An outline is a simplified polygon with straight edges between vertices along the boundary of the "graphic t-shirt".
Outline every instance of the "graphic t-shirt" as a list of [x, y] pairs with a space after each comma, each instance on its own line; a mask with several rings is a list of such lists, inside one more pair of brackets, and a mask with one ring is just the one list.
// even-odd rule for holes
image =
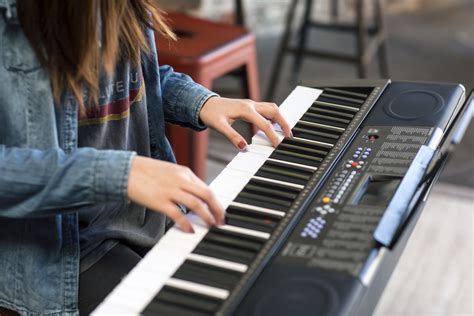
[[[131, 150], [142, 156], [150, 156], [150, 141], [145, 89], [141, 67], [133, 67], [128, 63], [118, 64], [113, 76], [109, 78], [105, 75], [101, 76], [100, 84], [99, 105], [87, 107], [86, 113], [78, 117], [78, 146], [102, 149]], [[134, 204], [114, 203], [108, 203], [94, 206], [87, 210], [79, 212], [81, 256], [81, 271], [86, 270], [98, 260], [119, 241], [126, 242], [132, 246], [145, 247], [152, 247], [164, 233], [164, 215], [148, 211], [144, 208]], [[88, 96], [86, 94], [83, 99], [87, 100]]]

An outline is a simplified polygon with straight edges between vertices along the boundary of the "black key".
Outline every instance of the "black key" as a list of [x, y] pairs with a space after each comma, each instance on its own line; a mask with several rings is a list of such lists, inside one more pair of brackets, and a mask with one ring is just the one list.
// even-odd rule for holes
[[[289, 179], [298, 179], [303, 181], [304, 182], [310, 179], [312, 174], [313, 173], [307, 172], [303, 172], [294, 170], [290, 166], [286, 169], [283, 168], [279, 166], [273, 166], [272, 162], [271, 163], [265, 164], [259, 169], [268, 173], [273, 174], [284, 176]], [[292, 182], [290, 181], [286, 181], [290, 183]], [[256, 175], [258, 176], [258, 172]]]
[[263, 187], [261, 184], [257, 184], [254, 182], [250, 182], [245, 186], [244, 190], [262, 194], [266, 196], [272, 197], [272, 196], [291, 201], [295, 200], [298, 195], [299, 194], [289, 191], [291, 192], [284, 192], [284, 191], [273, 188], [271, 186], [267, 186]]
[[255, 216], [253, 217], [246, 214], [235, 210], [229, 210], [228, 208], [226, 215], [226, 223], [230, 225], [269, 233], [275, 228], [279, 221], [279, 220], [270, 217], [264, 218]]
[[175, 288], [168, 286], [164, 286], [162, 289], [154, 299], [160, 301], [167, 303], [185, 307], [198, 310], [203, 312], [214, 313], [218, 310], [222, 302], [221, 300], [196, 293], [180, 289]]
[[293, 138], [290, 140], [284, 140], [284, 142], [289, 142], [302, 145], [316, 149], [320, 150], [325, 153], [325, 156], [333, 146], [333, 145], [329, 143], [315, 142], [310, 140], [299, 138]]
[[279, 146], [274, 152], [285, 155], [291, 157], [298, 158], [310, 161], [318, 162], [322, 162], [324, 158], [312, 155], [313, 154], [306, 154], [294, 151], [282, 149]]
[[323, 150], [315, 146], [310, 146], [307, 144], [299, 144], [296, 142], [289, 141], [287, 142], [283, 142], [279, 145], [279, 149], [280, 148], [306, 154], [319, 156], [323, 158], [324, 157], [328, 154], [328, 150]]
[[316, 100], [318, 101], [314, 101], [313, 106], [316, 106], [320, 108], [331, 110], [343, 113], [347, 113], [352, 114], [359, 112], [359, 108], [355, 107], [351, 104], [344, 104], [344, 102], [338, 102], [336, 103], [332, 101], [334, 100], [321, 99]]
[[256, 184], [262, 186], [268, 187], [273, 189], [278, 190], [281, 192], [290, 192], [294, 194], [298, 194], [301, 190], [300, 188], [285, 184], [272, 182], [266, 181], [262, 179], [253, 178], [249, 183], [252, 184]]
[[330, 124], [338, 127], [345, 128], [347, 127], [350, 122], [350, 120], [336, 117], [330, 116], [323, 114], [319, 114], [307, 112], [301, 119], [307, 121], [315, 123], [324, 124]]
[[336, 99], [338, 102], [342, 102], [341, 101], [358, 107], [362, 106], [365, 100], [361, 100], [360, 98], [356, 98], [347, 96], [343, 96], [335, 94], [332, 94], [325, 92], [320, 95], [323, 98], [325, 98], [333, 100], [333, 103]]
[[194, 309], [167, 303], [162, 301], [157, 300], [151, 302], [142, 313], [143, 315], [148, 316], [205, 316], [209, 316], [215, 314], [213, 313], [204, 312]]
[[235, 201], [241, 203], [261, 207], [267, 208], [279, 211], [286, 212], [289, 208], [292, 202], [281, 202], [269, 197], [263, 197], [259, 195], [246, 192], [240, 192], [238, 196], [236, 197]]
[[238, 202], [258, 206], [279, 210], [285, 210], [290, 207], [293, 201], [277, 199], [274, 197], [268, 196], [264, 196], [258, 193], [245, 191], [241, 191], [234, 201]]
[[258, 252], [261, 248], [264, 241], [260, 238], [241, 234], [219, 229], [221, 228], [211, 228], [204, 238], [207, 241], [212, 241], [226, 246], [231, 248], [235, 248], [248, 250]]
[[237, 196], [235, 200], [242, 203], [274, 209], [279, 210], [285, 210], [289, 208], [300, 192], [300, 188], [293, 188], [283, 184], [273, 183], [257, 179], [252, 179]]
[[266, 213], [259, 211], [257, 211], [234, 205], [230, 205], [226, 210], [226, 213], [229, 213], [241, 215], [255, 218], [268, 219], [272, 220], [273, 221], [279, 221], [282, 217], [282, 216]]
[[203, 240], [198, 245], [193, 252], [194, 253], [207, 256], [239, 263], [247, 264], [251, 263], [257, 252], [245, 249], [231, 248], [216, 242], [215, 241]]
[[242, 276], [242, 273], [210, 265], [203, 263], [190, 260], [186, 260], [175, 273], [172, 277], [179, 279], [223, 289], [232, 290]]
[[297, 184], [304, 185], [308, 182], [312, 174], [310, 173], [305, 174], [305, 173], [289, 168], [288, 169], [284, 169], [278, 166], [275, 167], [271, 164], [264, 164], [257, 172], [255, 175], [261, 177], [273, 179], [275, 180], [288, 182]]
[[332, 145], [334, 145], [339, 137], [338, 135], [328, 133], [327, 131], [320, 131], [316, 129], [307, 127], [308, 126], [303, 126], [299, 124], [297, 124], [292, 130], [294, 136], [303, 138], [311, 140], [318, 141], [331, 144]]
[[323, 133], [325, 133], [326, 137], [337, 139], [344, 131], [344, 129], [326, 124], [322, 124], [307, 122], [303, 120], [301, 120], [297, 123], [299, 127], [304, 127], [309, 129], [313, 131], [319, 131], [324, 137]]
[[270, 158], [294, 163], [301, 164], [313, 167], [318, 167], [322, 163], [321, 162], [310, 159], [305, 159], [300, 157], [296, 157], [292, 155], [289, 155], [283, 152], [281, 152], [273, 151], [273, 152], [270, 156]]
[[349, 101], [332, 98], [324, 97], [319, 97], [318, 100], [313, 103], [323, 102], [326, 103], [333, 105], [336, 105], [350, 107], [355, 108], [353, 109], [358, 110], [361, 106], [361, 104]]
[[353, 119], [354, 115], [353, 113], [348, 113], [334, 110], [320, 107], [321, 106], [311, 106], [306, 113], [311, 114], [322, 114], [336, 118], [340, 118], [349, 120], [349, 122]]
[[363, 93], [362, 92], [358, 90], [357, 92], [353, 91], [349, 91], [348, 89], [326, 88], [324, 88], [324, 93], [328, 92], [332, 94], [342, 95], [354, 97], [364, 100], [368, 98], [369, 94]]

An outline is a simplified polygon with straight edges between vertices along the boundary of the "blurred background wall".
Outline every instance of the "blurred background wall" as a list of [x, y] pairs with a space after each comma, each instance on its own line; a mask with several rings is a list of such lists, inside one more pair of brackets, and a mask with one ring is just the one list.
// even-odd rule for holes
[[[244, 3], [246, 10], [247, 26], [259, 35], [263, 33], [279, 33], [283, 28], [283, 23], [287, 8], [291, 0], [246, 0]], [[231, 21], [233, 18], [233, 0], [158, 0], [162, 7], [168, 10], [186, 11], [192, 14], [213, 20], [226, 21]], [[398, 14], [410, 12], [439, 10], [465, 3], [472, 3], [474, 0], [386, 0], [386, 14]], [[315, 3], [314, 17], [319, 20], [324, 21], [331, 19], [330, 9], [332, 0], [322, 0]], [[340, 19], [349, 21], [353, 18], [354, 12], [354, 0], [339, 0], [339, 8], [341, 13]]]

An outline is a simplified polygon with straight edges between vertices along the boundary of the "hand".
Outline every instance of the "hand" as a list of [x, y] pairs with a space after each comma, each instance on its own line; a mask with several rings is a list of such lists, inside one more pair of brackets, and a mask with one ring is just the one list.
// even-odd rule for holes
[[292, 137], [291, 130], [288, 124], [280, 112], [277, 105], [273, 103], [255, 102], [251, 100], [232, 99], [217, 97], [211, 97], [206, 102], [201, 109], [200, 116], [201, 121], [206, 125], [216, 130], [226, 136], [235, 147], [241, 150], [245, 149], [247, 144], [244, 138], [230, 126], [236, 119], [242, 119], [256, 126], [263, 131], [275, 147], [279, 145], [279, 139], [269, 120], [280, 125], [286, 137]]
[[137, 156], [133, 158], [128, 181], [128, 196], [130, 200], [147, 208], [164, 214], [177, 223], [183, 231], [190, 232], [194, 232], [192, 226], [176, 204], [182, 204], [193, 211], [209, 225], [224, 224], [224, 212], [222, 207], [208, 186], [201, 180], [188, 168], [171, 163], [144, 157]]

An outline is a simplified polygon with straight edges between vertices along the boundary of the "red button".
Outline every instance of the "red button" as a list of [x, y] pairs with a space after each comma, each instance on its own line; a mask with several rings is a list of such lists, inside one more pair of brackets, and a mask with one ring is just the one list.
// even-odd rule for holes
[[356, 167], [359, 165], [357, 162], [354, 162], [350, 165], [355, 168]]

